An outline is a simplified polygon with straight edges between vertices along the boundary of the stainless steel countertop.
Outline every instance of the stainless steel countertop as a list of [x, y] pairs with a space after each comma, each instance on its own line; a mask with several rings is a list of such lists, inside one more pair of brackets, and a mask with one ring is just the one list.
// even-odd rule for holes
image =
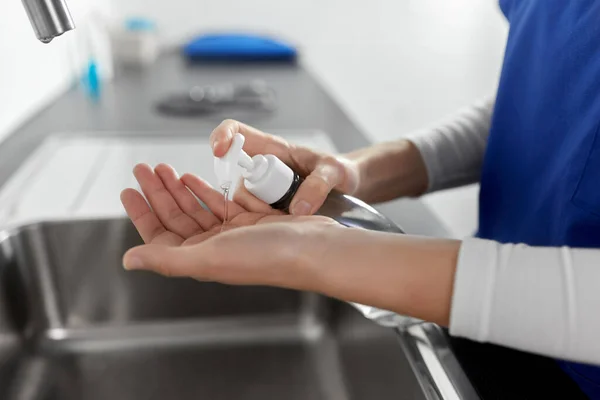
[[[248, 64], [239, 66], [207, 65], [189, 65], [178, 54], [167, 54], [149, 69], [125, 71], [117, 76], [114, 82], [104, 86], [101, 100], [97, 103], [91, 102], [81, 90], [74, 88], [62, 95], [52, 104], [24, 124], [0, 144], [0, 187], [4, 184], [33, 150], [47, 137], [56, 132], [75, 131], [135, 131], [140, 132], [197, 131], [199, 135], [208, 136], [214, 127], [225, 117], [236, 118], [267, 131], [284, 129], [307, 130], [317, 129], [328, 133], [337, 148], [344, 152], [368, 145], [369, 141], [310, 73], [300, 65], [268, 64]], [[155, 103], [168, 94], [189, 90], [192, 86], [233, 82], [244, 83], [254, 79], [262, 79], [277, 91], [279, 108], [273, 113], [237, 114], [189, 118], [167, 117], [155, 112]], [[377, 206], [381, 211], [404, 228], [409, 233], [433, 236], [448, 236], [448, 232], [434, 214], [419, 200], [404, 199]]]

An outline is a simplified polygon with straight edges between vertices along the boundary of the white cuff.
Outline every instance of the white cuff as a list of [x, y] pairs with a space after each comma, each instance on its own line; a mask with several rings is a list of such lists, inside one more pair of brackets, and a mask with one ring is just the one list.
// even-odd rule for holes
[[450, 321], [450, 334], [454, 336], [467, 337], [477, 341], [488, 341], [488, 331], [490, 311], [492, 300], [495, 272], [497, 261], [497, 249], [498, 243], [491, 241], [470, 238], [463, 241], [459, 254], [455, 276]]
[[450, 319], [450, 334], [482, 342], [488, 342], [558, 358], [590, 363], [600, 364], [600, 292], [600, 250], [562, 247], [532, 247], [521, 244], [502, 244], [488, 240], [468, 239], [463, 242], [459, 255], [455, 277]]

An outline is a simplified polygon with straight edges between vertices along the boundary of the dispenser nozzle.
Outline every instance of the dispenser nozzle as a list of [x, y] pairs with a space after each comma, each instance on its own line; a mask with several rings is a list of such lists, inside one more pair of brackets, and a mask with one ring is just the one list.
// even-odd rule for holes
[[242, 149], [245, 142], [245, 137], [239, 133], [234, 136], [231, 146], [224, 156], [219, 158], [215, 157], [214, 163], [214, 167], [220, 187], [230, 187], [239, 175], [238, 165], [248, 171], [252, 171], [255, 167], [255, 163], [251, 157]]
[[237, 166], [241, 157], [242, 149], [245, 139], [242, 135], [235, 135], [230, 147], [226, 154], [222, 157], [214, 157], [214, 168], [218, 181], [219, 186], [223, 188], [231, 186], [236, 177], [235, 177], [239, 172]]

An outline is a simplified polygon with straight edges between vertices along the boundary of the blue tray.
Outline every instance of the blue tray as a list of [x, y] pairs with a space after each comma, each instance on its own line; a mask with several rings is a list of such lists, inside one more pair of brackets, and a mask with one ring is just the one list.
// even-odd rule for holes
[[210, 35], [204, 35], [196, 38], [184, 46], [183, 51], [184, 55], [189, 59], [195, 61], [264, 61], [292, 61], [296, 59], [297, 55], [297, 50], [292, 46], [276, 39], [258, 35], [246, 34], [212, 34]]

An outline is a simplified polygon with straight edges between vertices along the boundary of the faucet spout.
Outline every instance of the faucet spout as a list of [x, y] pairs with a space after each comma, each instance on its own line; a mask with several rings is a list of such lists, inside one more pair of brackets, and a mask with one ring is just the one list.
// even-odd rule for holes
[[61, 35], [66, 32], [74, 29], [75, 25], [65, 0], [21, 0], [37, 37], [43, 43], [49, 43], [54, 38]]

